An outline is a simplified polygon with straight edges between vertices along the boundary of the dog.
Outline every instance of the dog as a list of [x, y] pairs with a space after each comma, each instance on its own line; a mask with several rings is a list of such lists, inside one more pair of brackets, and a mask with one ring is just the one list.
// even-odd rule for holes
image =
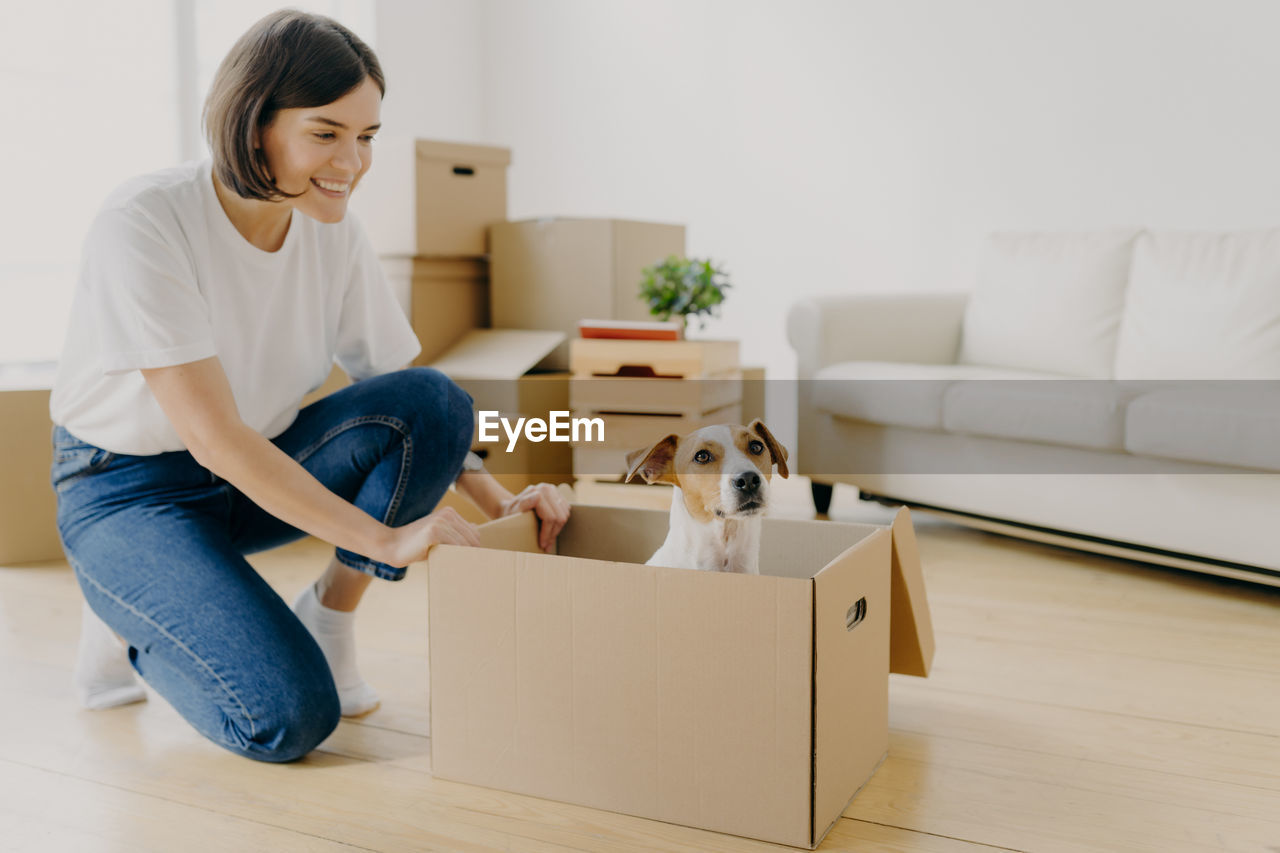
[[677, 568], [758, 574], [761, 519], [767, 509], [769, 484], [775, 464], [782, 479], [788, 477], [787, 452], [758, 418], [746, 426], [725, 424], [705, 427], [684, 436], [668, 435], [650, 447], [628, 453], [626, 483], [638, 476], [648, 483], [663, 482], [674, 486], [667, 539], [645, 564]]

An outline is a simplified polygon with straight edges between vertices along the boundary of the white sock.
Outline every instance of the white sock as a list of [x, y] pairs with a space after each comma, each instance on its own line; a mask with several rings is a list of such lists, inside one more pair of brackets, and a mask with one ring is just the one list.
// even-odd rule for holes
[[360, 716], [373, 710], [381, 704], [377, 694], [364, 680], [357, 670], [354, 634], [354, 613], [331, 609], [321, 604], [315, 592], [314, 585], [308, 585], [295, 600], [292, 609], [318, 643], [330, 667], [339, 696], [342, 716]]
[[130, 664], [127, 649], [116, 635], [92, 610], [87, 602], [83, 602], [81, 631], [73, 680], [83, 707], [93, 711], [146, 700], [147, 696], [145, 689]]

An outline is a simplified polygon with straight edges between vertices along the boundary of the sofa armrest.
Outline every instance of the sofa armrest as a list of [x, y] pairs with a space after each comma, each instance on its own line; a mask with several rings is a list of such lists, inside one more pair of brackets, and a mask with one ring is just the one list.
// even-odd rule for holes
[[958, 354], [963, 316], [968, 298], [968, 293], [934, 293], [930, 294], [866, 295], [843, 295], [808, 298], [793, 304], [788, 315], [787, 326], [788, 338], [798, 357], [798, 379], [808, 379], [823, 366], [846, 361], [888, 361], [931, 364], [953, 364]]

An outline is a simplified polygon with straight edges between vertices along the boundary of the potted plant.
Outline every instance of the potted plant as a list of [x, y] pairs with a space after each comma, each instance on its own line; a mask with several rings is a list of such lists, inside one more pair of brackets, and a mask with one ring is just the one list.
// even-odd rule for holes
[[700, 317], [700, 329], [705, 328], [706, 316], [718, 316], [718, 307], [723, 303], [726, 290], [731, 286], [726, 272], [708, 259], [686, 258], [672, 255], [660, 262], [643, 269], [640, 290], [641, 297], [648, 305], [652, 314], [664, 321], [676, 316], [684, 328], [690, 316]]

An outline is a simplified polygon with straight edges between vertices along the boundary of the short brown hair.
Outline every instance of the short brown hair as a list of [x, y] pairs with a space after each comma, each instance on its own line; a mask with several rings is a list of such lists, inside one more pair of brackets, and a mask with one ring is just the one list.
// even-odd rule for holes
[[359, 87], [366, 77], [372, 79], [385, 96], [385, 79], [375, 54], [364, 42], [336, 21], [319, 15], [287, 9], [272, 13], [254, 24], [235, 44], [219, 66], [204, 105], [203, 122], [213, 158], [213, 170], [222, 183], [243, 198], [273, 201], [294, 196], [278, 188], [261, 151], [253, 142], [281, 109], [316, 107], [330, 104]]

